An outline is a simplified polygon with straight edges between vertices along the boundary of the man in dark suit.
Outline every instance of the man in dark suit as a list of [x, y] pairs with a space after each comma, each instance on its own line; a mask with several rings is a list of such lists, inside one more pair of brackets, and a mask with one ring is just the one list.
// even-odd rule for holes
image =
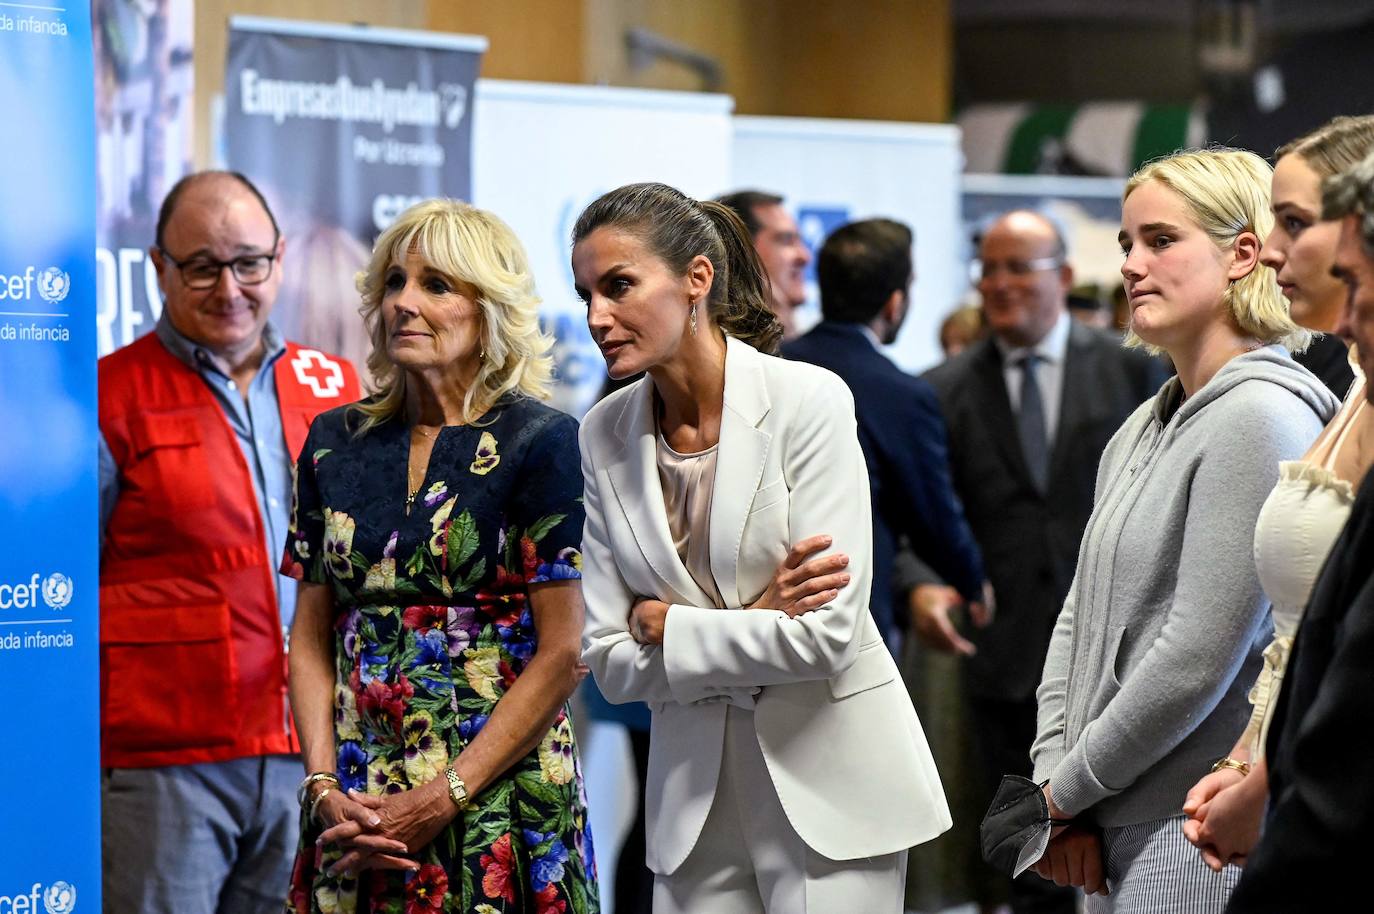
[[[996, 604], [992, 616], [972, 614], [975, 625], [964, 639], [949, 617], [957, 604], [937, 576], [917, 566], [899, 576], [907, 587], [918, 634], [929, 647], [968, 655], [965, 679], [988, 799], [1003, 773], [1031, 775], [1029, 751], [1036, 729], [1036, 694], [1051, 633], [1074, 574], [1080, 540], [1090, 515], [1099, 457], [1112, 435], [1138, 405], [1155, 394], [1165, 377], [1161, 364], [1143, 353], [1124, 349], [1118, 336], [1071, 321], [1066, 304], [1073, 277], [1062, 238], [1051, 221], [1032, 211], [1013, 211], [997, 219], [980, 240], [979, 290], [991, 336], [925, 375], [938, 394], [948, 428], [953, 479], [985, 561]], [[1074, 911], [1074, 894], [1027, 873], [1010, 888], [1015, 912]]]
[[891, 595], [891, 571], [897, 537], [906, 536], [917, 553], [968, 601], [982, 600], [984, 577], [980, 555], [950, 481], [944, 429], [935, 395], [928, 384], [899, 370], [878, 348], [893, 341], [906, 315], [913, 276], [911, 231], [905, 225], [885, 218], [845, 224], [826, 239], [818, 255], [818, 274], [823, 320], [808, 333], [784, 346], [783, 355], [825, 367], [840, 376], [854, 393], [859, 438], [867, 463], [873, 502], [874, 560], [871, 610], [890, 647], [896, 647], [895, 629], [907, 628], [905, 613], [894, 619]]
[[[1368, 843], [1374, 824], [1374, 694], [1370, 687], [1370, 670], [1374, 668], [1374, 472], [1367, 471], [1349, 518], [1316, 583], [1293, 646], [1266, 744], [1270, 809], [1262, 838], [1251, 854], [1227, 911], [1236, 914], [1347, 909], [1353, 898], [1367, 893], [1360, 875], [1369, 860]], [[1323, 217], [1343, 220], [1334, 271], [1350, 288], [1349, 324], [1366, 377], [1374, 377], [1374, 223], [1374, 159], [1373, 155], [1351, 171], [1334, 179], [1325, 191]], [[1367, 408], [1374, 407], [1374, 388], [1366, 387]]]

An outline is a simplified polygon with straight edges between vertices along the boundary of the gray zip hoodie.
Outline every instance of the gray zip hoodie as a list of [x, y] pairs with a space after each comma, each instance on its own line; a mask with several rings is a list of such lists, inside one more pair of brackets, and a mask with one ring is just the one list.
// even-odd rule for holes
[[1322, 383], [1276, 344], [1232, 358], [1197, 394], [1185, 400], [1177, 376], [1132, 414], [1106, 447], [1099, 467], [1093, 511], [1081, 543], [1075, 580], [1055, 627], [1038, 694], [1038, 734], [1032, 750], [1036, 781], [1049, 780], [1054, 803], [1071, 816], [1087, 811], [1102, 826], [1128, 825], [1180, 814], [1186, 793], [1235, 742], [1250, 716], [1247, 695], [1273, 628], [1252, 552], [1256, 518], [1278, 477], [1279, 462], [1300, 458], [1339, 405]]

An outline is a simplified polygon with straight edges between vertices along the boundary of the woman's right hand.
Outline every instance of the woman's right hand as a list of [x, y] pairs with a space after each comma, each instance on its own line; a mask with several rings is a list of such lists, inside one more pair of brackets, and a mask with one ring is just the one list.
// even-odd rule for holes
[[1099, 894], [1105, 896], [1110, 894], [1107, 883], [1104, 858], [1100, 835], [1095, 831], [1075, 826], [1070, 826], [1051, 839], [1043, 855], [1033, 866], [1034, 871], [1043, 878], [1059, 885], [1081, 887], [1086, 895]]
[[348, 857], [344, 867], [354, 873], [366, 869], [394, 869], [419, 870], [419, 862], [406, 856], [408, 850], [405, 843], [376, 833], [383, 821], [376, 812], [353, 799], [339, 789], [334, 789], [318, 803], [315, 812], [315, 820], [323, 833], [331, 833], [328, 842], [322, 836], [320, 843], [336, 845], [342, 857]]
[[845, 570], [849, 562], [847, 555], [838, 554], [807, 560], [808, 556], [829, 547], [833, 541], [829, 535], [816, 535], [794, 544], [761, 596], [747, 608], [779, 610], [794, 618], [799, 615], [816, 609], [836, 599], [840, 590], [849, 584], [851, 577]]

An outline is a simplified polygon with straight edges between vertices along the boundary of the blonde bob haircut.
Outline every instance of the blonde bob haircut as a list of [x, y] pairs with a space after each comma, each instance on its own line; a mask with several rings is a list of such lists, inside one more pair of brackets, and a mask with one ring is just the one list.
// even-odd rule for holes
[[367, 361], [373, 397], [352, 407], [364, 416], [357, 435], [403, 414], [407, 391], [406, 374], [388, 358], [388, 330], [381, 314], [387, 271], [413, 250], [433, 269], [453, 283], [473, 287], [480, 314], [480, 362], [476, 378], [464, 398], [464, 422], [472, 422], [509, 392], [543, 400], [550, 392], [553, 339], [539, 328], [538, 311], [540, 303], [523, 246], [509, 226], [492, 213], [453, 199], [433, 199], [410, 206], [376, 241], [368, 266], [355, 280], [363, 301], [359, 309], [372, 343]]
[[[1204, 149], [1179, 152], [1146, 163], [1127, 182], [1122, 196], [1123, 204], [1133, 191], [1150, 181], [1157, 181], [1178, 195], [1199, 227], [1204, 231], [1220, 251], [1230, 250], [1239, 236], [1246, 231], [1255, 234], [1262, 243], [1274, 225], [1270, 204], [1272, 169], [1266, 161], [1252, 152], [1220, 147]], [[1274, 270], [1258, 262], [1252, 272], [1230, 283], [1221, 298], [1241, 332], [1267, 344], [1280, 343], [1292, 352], [1300, 352], [1308, 346], [1312, 334], [1292, 321], [1286, 299], [1282, 296]], [[1126, 345], [1142, 347], [1158, 355], [1160, 348], [1147, 344], [1132, 331], [1127, 332]]]

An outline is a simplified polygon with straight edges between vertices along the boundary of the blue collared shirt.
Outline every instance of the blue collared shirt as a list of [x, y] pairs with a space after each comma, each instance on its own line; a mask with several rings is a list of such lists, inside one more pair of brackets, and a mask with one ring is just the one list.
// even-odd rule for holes
[[[250, 472], [260, 515], [263, 519], [269, 562], [274, 570], [285, 551], [292, 494], [291, 461], [284, 437], [273, 369], [273, 365], [286, 352], [283, 338], [270, 322], [263, 328], [264, 358], [244, 398], [235, 381], [218, 368], [208, 350], [177, 332], [164, 312], [154, 331], [170, 353], [199, 373], [222, 410], [240, 446]], [[99, 439], [100, 516], [102, 537], [119, 496], [119, 471], [102, 433]], [[289, 629], [295, 608], [296, 581], [274, 573], [284, 634]]]

